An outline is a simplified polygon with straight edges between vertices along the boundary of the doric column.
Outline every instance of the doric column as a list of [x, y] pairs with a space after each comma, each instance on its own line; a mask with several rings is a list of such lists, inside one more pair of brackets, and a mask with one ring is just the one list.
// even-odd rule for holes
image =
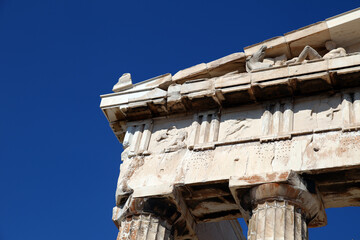
[[117, 240], [126, 240], [130, 239], [139, 240], [170, 240], [171, 232], [171, 226], [164, 221], [157, 217], [151, 214], [141, 214], [139, 215], [133, 215], [128, 217], [121, 220], [119, 227], [119, 231], [118, 235]]
[[308, 239], [307, 229], [307, 225], [306, 220], [303, 213], [301, 209], [293, 205], [288, 201], [279, 201], [276, 200], [272, 201], [267, 201], [263, 203], [258, 204], [252, 212], [251, 218], [249, 222], [248, 235], [249, 240], [261, 239], [272, 240], [282, 239], [287, 240], [292, 239], [301, 240]]
[[248, 240], [308, 240], [308, 225], [315, 226], [320, 226], [327, 222], [321, 198], [316, 193], [316, 188], [312, 186], [312, 192], [309, 191], [306, 183], [299, 178], [294, 178], [293, 181], [286, 183], [267, 183], [256, 186], [250, 189], [248, 194], [244, 195], [242, 201], [242, 206], [249, 216], [248, 236]]
[[172, 239], [173, 232], [171, 223], [172, 224], [177, 217], [177, 213], [172, 210], [171, 207], [161, 200], [148, 198], [134, 198], [130, 195], [126, 202], [113, 208], [113, 220], [119, 231], [117, 240], [168, 240]]

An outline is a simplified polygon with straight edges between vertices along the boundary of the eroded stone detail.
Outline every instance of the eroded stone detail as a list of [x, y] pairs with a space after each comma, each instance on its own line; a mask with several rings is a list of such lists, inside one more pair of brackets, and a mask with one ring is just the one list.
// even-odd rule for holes
[[307, 45], [308, 46], [305, 46], [303, 50], [300, 54], [299, 57], [296, 57], [289, 61], [286, 62], [288, 63], [300, 63], [305, 61], [306, 59], [311, 60], [321, 59], [321, 55], [314, 49], [311, 47]]
[[226, 138], [231, 138], [232, 136], [236, 136], [235, 138], [239, 138], [238, 136], [244, 135], [242, 134], [245, 130], [250, 128], [252, 123], [251, 119], [244, 118], [240, 118], [233, 120], [229, 120], [228, 127], [229, 128], [224, 129]]
[[275, 240], [279, 239], [290, 240], [308, 240], [308, 234], [306, 220], [302, 212], [301, 208], [296, 207], [292, 205], [287, 201], [275, 201], [277, 200], [258, 204], [257, 206], [252, 212], [252, 216], [249, 223], [248, 234], [248, 240], [269, 240], [267, 239]]
[[262, 119], [262, 134], [265, 136], [271, 135], [274, 136], [288, 134], [292, 132], [293, 128], [293, 121], [294, 115], [293, 110], [293, 106], [292, 102], [277, 102], [275, 103], [271, 103], [267, 105], [263, 114]]
[[116, 200], [116, 204], [119, 205], [126, 201], [131, 193], [133, 193], [133, 189], [130, 187], [128, 183], [130, 179], [134, 174], [136, 170], [140, 170], [139, 169], [144, 163], [144, 157], [142, 156], [136, 156], [133, 158], [127, 158], [126, 156], [128, 151], [126, 149], [121, 156], [125, 157], [123, 158], [123, 162], [120, 167], [120, 172], [117, 184], [116, 192], [115, 196]]
[[346, 51], [344, 48], [340, 47], [336, 48], [336, 43], [333, 41], [326, 41], [324, 45], [328, 52], [322, 58], [321, 56], [316, 50], [311, 47], [307, 45], [300, 54], [299, 56], [292, 59], [286, 62], [286, 64], [295, 63], [299, 63], [306, 62], [306, 59], [311, 60], [321, 59], [321, 58], [325, 59], [329, 59], [339, 57], [346, 56]]
[[142, 214], [140, 215], [134, 215], [128, 218], [122, 220], [119, 229], [117, 240], [128, 240], [132, 239], [147, 240], [168, 240], [172, 239], [170, 230], [171, 228], [166, 222], [157, 217], [150, 214], [146, 215]]
[[123, 145], [124, 149], [125, 149], [129, 146], [129, 156], [132, 156], [138, 154], [147, 154], [147, 152], [151, 135], [153, 125], [151, 120], [147, 120], [149, 121], [134, 122], [130, 123], [127, 124], [127, 131], [124, 138]]
[[119, 78], [118, 83], [116, 83], [113, 87], [113, 91], [115, 92], [119, 92], [121, 91], [132, 87], [132, 83], [131, 74], [129, 73], [125, 73]]
[[[263, 240], [269, 239], [302, 240], [308, 240], [308, 235], [307, 226], [319, 226], [326, 225], [326, 217], [322, 199], [316, 189], [308, 188], [313, 184], [305, 180], [295, 173], [290, 172], [289, 174], [282, 174], [274, 177], [281, 182], [271, 183], [266, 183], [258, 185], [250, 189], [248, 193], [241, 196], [240, 206], [244, 211], [248, 211], [249, 227], [248, 236], [250, 240], [256, 239]], [[268, 180], [273, 176], [269, 175]], [[264, 178], [263, 182], [268, 182]]]
[[349, 130], [353, 128], [355, 131], [356, 127], [360, 127], [360, 92], [351, 92], [347, 93], [343, 93], [342, 109], [342, 116], [343, 120], [344, 128]]
[[249, 58], [246, 63], [246, 68], [247, 72], [251, 72], [251, 71], [259, 69], [268, 68], [272, 66], [272, 63], [267, 62], [263, 62], [265, 57], [265, 52], [268, 46], [264, 45], [260, 47], [260, 49]]
[[186, 131], [184, 130], [179, 130], [174, 126], [166, 130], [166, 132], [156, 137], [156, 141], [159, 142], [163, 143], [167, 146], [161, 151], [167, 153], [176, 151], [180, 149], [186, 148], [186, 142], [185, 144], [188, 135]]
[[201, 145], [203, 144], [216, 142], [218, 140], [219, 132], [220, 119], [219, 118], [219, 113], [212, 111], [208, 112], [200, 113], [194, 115], [194, 120], [192, 126], [191, 134], [190, 139], [190, 147], [192, 148], [196, 145]]
[[[360, 22], [359, 9], [245, 48], [245, 53], [236, 53], [214, 61], [197, 65], [180, 71], [174, 75], [167, 74], [132, 85], [130, 75], [122, 76], [114, 93], [102, 96], [101, 107], [116, 136], [124, 146], [121, 169], [117, 187], [114, 220], [120, 230], [119, 238], [146, 238], [140, 226], [150, 226], [152, 219], [168, 223], [175, 239], [197, 239], [197, 223], [242, 217], [250, 221], [249, 239], [307, 239], [307, 223], [312, 228], [326, 225], [325, 207], [359, 206], [360, 193], [356, 187], [359, 183], [360, 149], [360, 53], [360, 32], [356, 31]], [[161, 227], [157, 225], [155, 233], [163, 239]], [[329, 39], [343, 47], [338, 48]], [[288, 61], [292, 56], [300, 56]]]

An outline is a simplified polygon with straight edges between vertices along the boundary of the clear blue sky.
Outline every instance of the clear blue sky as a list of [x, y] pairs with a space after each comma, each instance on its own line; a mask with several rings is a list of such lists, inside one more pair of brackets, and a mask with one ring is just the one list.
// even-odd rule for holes
[[[109, 93], [123, 72], [131, 72], [134, 83], [169, 72], [173, 74], [179, 70], [203, 62], [208, 62], [234, 52], [242, 51], [244, 47], [307, 25], [358, 7], [360, 2], [352, 0], [334, 1], [206, 1], [170, 0], [166, 1], [108, 0], [0, 0], [0, 75], [1, 79], [0, 158], [0, 240], [30, 239], [35, 240], [50, 239], [54, 240], [75, 239], [97, 240], [102, 239], [116, 239], [117, 230], [111, 220], [111, 212], [114, 205], [114, 195], [120, 163], [121, 144], [117, 141], [99, 107], [100, 94]], [[329, 226], [310, 230], [310, 239], [360, 239], [359, 208], [327, 210]]]

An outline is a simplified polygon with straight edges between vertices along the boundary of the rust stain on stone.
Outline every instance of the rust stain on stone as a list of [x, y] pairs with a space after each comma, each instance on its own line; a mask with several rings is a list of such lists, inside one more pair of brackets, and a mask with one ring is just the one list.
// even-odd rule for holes
[[274, 181], [276, 179], [277, 175], [277, 174], [275, 171], [274, 173], [270, 173], [266, 174], [267, 181]]
[[249, 183], [254, 184], [252, 183], [264, 182], [265, 179], [261, 176], [257, 175], [253, 175], [253, 176], [246, 177], [242, 177], [241, 180], [243, 180]]
[[245, 181], [250, 184], [261, 183], [266, 182], [281, 181], [286, 180], [288, 176], [288, 172], [279, 173], [275, 172], [276, 173], [267, 173], [264, 178], [264, 176], [257, 175], [247, 176], [241, 177], [239, 180]]
[[129, 206], [129, 209], [132, 211], [130, 212], [135, 212], [136, 210], [136, 204], [134, 200], [132, 200]]
[[351, 148], [355, 146], [356, 147], [360, 146], [360, 136], [350, 136], [352, 137], [340, 138], [339, 145], [339, 146], [336, 151], [336, 155], [339, 156], [340, 156], [347, 152]]
[[281, 173], [279, 177], [281, 179], [285, 179], [283, 180], [287, 179], [287, 178], [289, 174], [288, 172], [283, 172], [285, 173]]

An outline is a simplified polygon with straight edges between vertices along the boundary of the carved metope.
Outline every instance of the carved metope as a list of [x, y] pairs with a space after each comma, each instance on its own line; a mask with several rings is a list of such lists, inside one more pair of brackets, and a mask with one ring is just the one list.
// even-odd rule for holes
[[190, 136], [190, 141], [189, 147], [192, 148], [196, 145], [200, 144], [199, 145], [207, 143], [212, 143], [217, 141], [218, 140], [219, 130], [220, 121], [219, 117], [220, 117], [218, 112], [206, 112], [202, 113], [194, 114], [194, 118], [192, 126], [192, 132]]
[[342, 116], [344, 128], [354, 127], [359, 125], [360, 123], [360, 92], [350, 93], [352, 92], [348, 93], [344, 93], [343, 95], [342, 108]]
[[152, 131], [153, 124], [152, 121], [148, 120], [149, 121], [134, 122], [128, 123], [127, 126], [127, 131], [124, 138], [123, 145], [124, 149], [128, 148], [129, 146], [129, 155], [144, 154], [146, 154], [148, 149], [150, 139]]
[[293, 106], [292, 102], [283, 103], [278, 102], [274, 104], [269, 104], [267, 105], [262, 117], [262, 134], [265, 136], [272, 136], [290, 134], [293, 129]]

